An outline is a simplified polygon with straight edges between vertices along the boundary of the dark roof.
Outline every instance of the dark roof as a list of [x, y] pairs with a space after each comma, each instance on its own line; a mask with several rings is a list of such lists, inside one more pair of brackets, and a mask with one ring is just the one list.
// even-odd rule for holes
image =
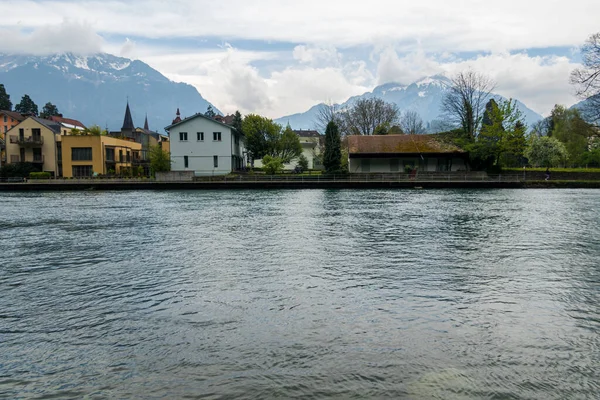
[[80, 127], [85, 128], [84, 124], [77, 120], [55, 116], [50, 116], [48, 119], [54, 122], [62, 124], [66, 124]]
[[202, 113], [197, 113], [190, 117], [188, 117], [180, 121], [174, 123], [164, 128], [168, 131], [172, 128], [178, 125], [179, 125], [196, 118], [203, 118], [221, 125], [233, 130], [234, 128], [231, 126], [219, 121], [212, 118], [206, 116]]
[[129, 105], [128, 102], [127, 103], [124, 120], [121, 130], [129, 130], [133, 131], [135, 128], [132, 118]]
[[315, 130], [294, 130], [294, 134], [295, 133], [300, 137], [320, 137], [323, 135], [321, 135]]
[[51, 130], [56, 134], [60, 134], [61, 130], [61, 126], [59, 123], [49, 120], [37, 117], [32, 117], [29, 118], [31, 118], [40, 124], [46, 127]]
[[384, 135], [362, 136], [348, 136], [349, 153], [354, 154], [448, 154], [455, 153], [462, 154], [467, 152], [454, 145], [443, 141], [436, 135]]
[[144, 126], [144, 130], [149, 131], [149, 126], [148, 121], [147, 114], [146, 114]]
[[23, 115], [17, 112], [5, 110], [0, 110], [0, 114], [4, 114], [20, 122], [26, 119], [26, 116]]
[[229, 115], [225, 116], [217, 115], [214, 119], [219, 122], [221, 122], [227, 125], [232, 125], [235, 117], [234, 115]]

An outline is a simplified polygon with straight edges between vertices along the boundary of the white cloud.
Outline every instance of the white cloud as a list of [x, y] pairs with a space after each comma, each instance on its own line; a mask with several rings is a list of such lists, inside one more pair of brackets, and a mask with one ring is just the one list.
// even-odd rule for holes
[[5, 28], [0, 28], [0, 48], [0, 52], [9, 53], [24, 53], [38, 55], [45, 55], [60, 52], [71, 52], [83, 54], [88, 54], [100, 52], [105, 41], [89, 27], [83, 24], [67, 20], [65, 20], [57, 25], [45, 25], [31, 32], [27, 32], [13, 28], [9, 29]]

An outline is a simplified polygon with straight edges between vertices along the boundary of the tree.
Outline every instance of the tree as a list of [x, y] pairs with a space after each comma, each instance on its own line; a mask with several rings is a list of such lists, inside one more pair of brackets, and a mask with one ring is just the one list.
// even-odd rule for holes
[[282, 171], [283, 167], [283, 161], [281, 158], [277, 157], [273, 157], [270, 155], [265, 155], [262, 160], [262, 161], [263, 168], [267, 174], [272, 175]]
[[323, 159], [323, 164], [327, 173], [337, 173], [341, 172], [341, 140], [337, 124], [331, 120], [326, 127], [325, 140], [325, 149]]
[[298, 165], [302, 170], [306, 170], [309, 168], [309, 164], [308, 159], [303, 155], [305, 154], [301, 154], [298, 158]]
[[327, 104], [323, 103], [320, 106], [316, 115], [316, 119], [315, 123], [317, 131], [324, 132], [329, 122], [335, 122], [338, 126], [338, 127], [342, 125], [343, 115], [340, 111], [340, 107], [336, 104]]
[[399, 111], [395, 104], [385, 102], [384, 100], [377, 98], [364, 98], [358, 100], [348, 109], [341, 113], [341, 124], [344, 134], [349, 135], [373, 135], [378, 126], [384, 126], [389, 127], [398, 123]]
[[207, 117], [214, 119], [216, 116], [217, 115], [213, 109], [211, 105], [210, 105], [207, 107], [207, 111], [203, 114]]
[[555, 167], [564, 164], [568, 157], [568, 153], [564, 145], [560, 141], [555, 138], [546, 136], [540, 137], [532, 136], [529, 145], [525, 151], [525, 155], [528, 159], [530, 164], [537, 167]]
[[52, 116], [58, 116], [59, 114], [58, 108], [53, 104], [51, 102], [47, 102], [44, 106], [40, 115], [40, 117], [47, 119], [48, 118]]
[[273, 147], [271, 151], [272, 156], [280, 158], [284, 163], [288, 163], [302, 154], [302, 147], [300, 143], [298, 135], [292, 130], [289, 123], [286, 128], [276, 142]]
[[107, 132], [97, 125], [93, 125], [91, 126], [86, 128], [79, 133], [80, 135], [97, 136], [106, 136]]
[[551, 114], [552, 121], [551, 125], [553, 130], [549, 134], [564, 144], [569, 154], [569, 161], [571, 165], [579, 164], [584, 153], [588, 152], [588, 146], [589, 138], [595, 134], [593, 127], [584, 120], [577, 109], [566, 109], [565, 107], [556, 105]]
[[5, 84], [0, 84], [0, 110], [3, 110], [12, 111], [12, 103], [10, 100], [10, 96], [6, 91], [4, 85]]
[[442, 110], [450, 121], [460, 126], [464, 132], [474, 139], [478, 133], [485, 106], [496, 84], [488, 77], [469, 70], [465, 72], [461, 72], [452, 79], [452, 85], [445, 95], [442, 101]]
[[22, 98], [20, 102], [20, 103], [15, 106], [15, 111], [22, 114], [30, 114], [36, 116], [38, 115], [38, 107], [29, 96], [30, 95], [25, 94]]
[[238, 133], [243, 134], [243, 130], [242, 126], [243, 120], [241, 113], [238, 111], [236, 111], [233, 118], [232, 125], [238, 132]]
[[403, 132], [407, 134], [425, 134], [425, 128], [423, 124], [423, 121], [420, 116], [416, 111], [406, 110], [402, 115], [400, 119], [400, 126]]
[[587, 100], [584, 109], [584, 116], [591, 122], [597, 125], [600, 124], [600, 33], [595, 33], [588, 38], [581, 50], [583, 67], [574, 70], [571, 75], [571, 83], [576, 86], [576, 92], [579, 97]]
[[148, 157], [149, 157], [151, 174], [153, 175], [157, 172], [167, 172], [171, 170], [171, 165], [170, 154], [162, 149], [162, 147], [158, 146], [150, 146]]
[[262, 159], [265, 155], [270, 154], [273, 144], [277, 139], [281, 131], [281, 126], [275, 123], [270, 119], [254, 114], [249, 114], [244, 117], [242, 124], [242, 129], [246, 137], [246, 146], [248, 153], [249, 159], [251, 162], [255, 159]]

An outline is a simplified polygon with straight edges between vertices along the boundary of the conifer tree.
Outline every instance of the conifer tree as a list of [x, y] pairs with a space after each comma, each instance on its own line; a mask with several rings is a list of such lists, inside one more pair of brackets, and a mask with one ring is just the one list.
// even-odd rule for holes
[[22, 98], [20, 102], [20, 103], [15, 106], [15, 111], [22, 114], [30, 114], [36, 116], [38, 115], [38, 107], [33, 101], [30, 97], [29, 95], [25, 94]]
[[5, 110], [12, 111], [12, 104], [10, 100], [10, 95], [8, 94], [7, 93], [3, 84], [0, 84], [0, 110]]
[[57, 116], [60, 114], [57, 107], [53, 104], [51, 102], [47, 102], [44, 106], [40, 115], [40, 117], [44, 118], [48, 118], [52, 116]]
[[323, 164], [327, 173], [329, 174], [341, 172], [341, 140], [338, 127], [336, 123], [331, 120], [326, 127], [325, 140], [325, 149], [323, 159]]

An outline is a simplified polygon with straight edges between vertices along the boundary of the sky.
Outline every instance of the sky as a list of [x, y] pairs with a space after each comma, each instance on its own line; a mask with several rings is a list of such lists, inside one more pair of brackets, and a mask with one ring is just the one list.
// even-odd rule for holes
[[569, 82], [569, 74], [580, 62], [579, 48], [590, 35], [599, 31], [600, 0], [573, 0], [569, 1], [505, 0], [497, 2], [473, 0], [371, 0], [364, 2], [348, 0], [213, 0], [0, 0], [0, 52], [42, 54], [70, 51], [87, 54], [103, 52], [143, 61], [173, 80], [194, 85], [203, 96], [223, 112], [258, 113], [272, 118], [302, 112], [321, 102], [337, 103], [371, 90], [379, 84], [394, 82], [408, 84], [425, 76], [444, 74], [450, 77], [469, 68], [496, 80], [496, 93], [520, 100], [540, 114], [548, 115], [554, 104], [572, 105], [578, 101]]

